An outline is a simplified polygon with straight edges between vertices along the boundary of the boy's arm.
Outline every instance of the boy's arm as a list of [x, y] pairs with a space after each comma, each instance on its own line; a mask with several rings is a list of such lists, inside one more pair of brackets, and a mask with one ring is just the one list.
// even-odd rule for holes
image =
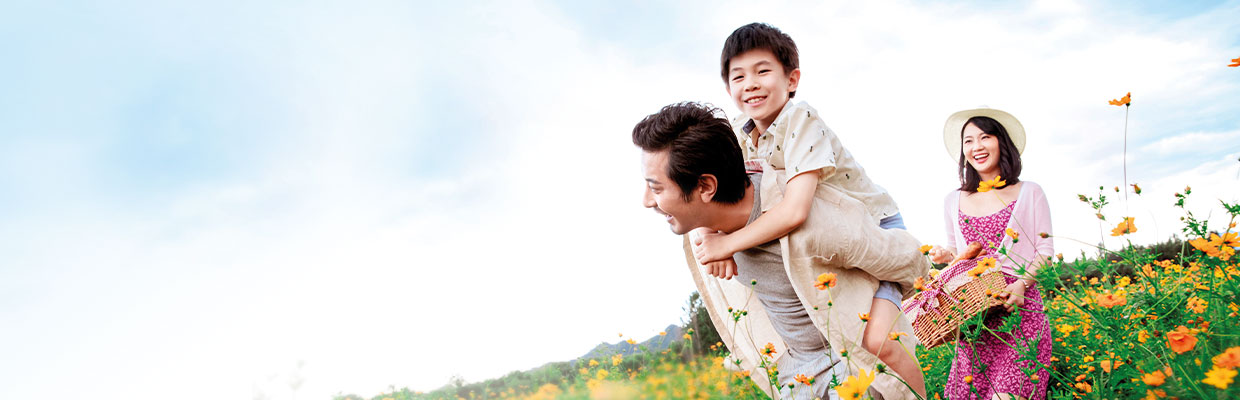
[[819, 181], [820, 171], [814, 170], [794, 176], [787, 184], [782, 200], [750, 224], [730, 234], [716, 233], [703, 235], [701, 244], [695, 250], [695, 257], [703, 264], [730, 258], [733, 253], [745, 250], [777, 239], [786, 235], [804, 223], [809, 213], [813, 197]]

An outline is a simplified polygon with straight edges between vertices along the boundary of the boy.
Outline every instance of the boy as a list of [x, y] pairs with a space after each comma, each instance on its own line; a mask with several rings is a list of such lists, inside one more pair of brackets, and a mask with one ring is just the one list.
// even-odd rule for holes
[[[821, 185], [828, 185], [863, 203], [872, 221], [885, 229], [905, 229], [896, 203], [884, 189], [870, 180], [865, 172], [813, 108], [803, 102], [793, 103], [801, 73], [796, 45], [789, 36], [767, 24], [753, 23], [738, 28], [726, 39], [721, 60], [721, 71], [728, 93], [742, 113], [732, 123], [745, 159], [762, 159], [778, 170], [783, 170], [787, 178], [782, 200], [770, 207], [753, 223], [731, 233], [697, 231], [695, 257], [711, 274], [725, 278], [735, 274], [735, 263], [730, 260], [734, 253], [775, 240], [788, 234], [805, 223], [812, 199]], [[900, 307], [903, 296], [897, 283], [883, 281], [873, 298], [862, 342], [866, 350], [877, 355], [909, 384], [920, 396], [925, 397], [924, 376], [917, 362], [897, 346], [886, 345], [891, 328], [901, 314]], [[923, 262], [907, 266], [925, 274], [928, 264]]]

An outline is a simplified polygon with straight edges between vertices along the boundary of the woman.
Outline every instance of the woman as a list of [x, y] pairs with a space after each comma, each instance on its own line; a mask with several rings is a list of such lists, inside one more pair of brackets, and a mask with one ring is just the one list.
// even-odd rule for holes
[[[934, 247], [930, 252], [933, 262], [947, 263], [968, 243], [978, 242], [983, 245], [983, 256], [966, 262], [974, 263], [988, 257], [997, 261], [1008, 285], [1001, 296], [1006, 298], [1006, 312], [993, 312], [985, 318], [985, 329], [976, 338], [963, 338], [957, 345], [957, 352], [945, 391], [946, 397], [952, 399], [1041, 399], [1046, 397], [1052, 341], [1048, 319], [1044, 311], [1042, 296], [1033, 277], [1036, 270], [1054, 254], [1048, 202], [1039, 184], [1018, 179], [1022, 169], [1021, 156], [1025, 141], [1024, 129], [1016, 118], [1000, 110], [981, 108], [957, 112], [949, 117], [944, 129], [944, 141], [950, 155], [957, 159], [961, 187], [950, 192], [944, 202], [948, 239], [946, 246]], [[1004, 320], [1012, 312], [1019, 312], [1020, 325], [1008, 332], [999, 332]], [[1036, 353], [1037, 364], [1027, 360], [1019, 363], [1022, 351]], [[1024, 372], [1035, 368], [1035, 373]]]

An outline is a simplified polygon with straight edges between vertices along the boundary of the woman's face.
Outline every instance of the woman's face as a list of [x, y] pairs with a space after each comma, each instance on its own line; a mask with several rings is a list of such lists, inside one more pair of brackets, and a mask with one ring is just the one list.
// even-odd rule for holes
[[962, 152], [966, 160], [979, 174], [984, 179], [991, 179], [999, 173], [1000, 148], [998, 137], [985, 133], [975, 125], [971, 123], [965, 126], [962, 133]]

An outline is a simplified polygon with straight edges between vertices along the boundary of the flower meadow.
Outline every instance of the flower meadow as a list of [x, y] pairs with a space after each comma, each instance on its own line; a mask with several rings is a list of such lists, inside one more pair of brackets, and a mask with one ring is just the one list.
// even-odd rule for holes
[[[1027, 372], [1035, 382], [1042, 368], [1049, 372], [1048, 399], [1240, 399], [1240, 386], [1235, 382], [1240, 362], [1240, 256], [1235, 255], [1240, 239], [1236, 226], [1240, 205], [1222, 202], [1226, 231], [1209, 232], [1206, 221], [1184, 207], [1192, 188], [1175, 194], [1173, 206], [1183, 210], [1183, 238], [1148, 246], [1126, 245], [1117, 249], [1099, 249], [1100, 256], [1067, 260], [1059, 253], [1039, 270], [1036, 277], [1043, 291], [1053, 336], [1052, 365], [1036, 365]], [[427, 393], [402, 388], [367, 398], [373, 400], [450, 399], [755, 399], [768, 397], [750, 380], [749, 373], [729, 368], [732, 359], [718, 338], [696, 295], [690, 297], [685, 335], [667, 349], [656, 351], [641, 346], [636, 354], [619, 354], [552, 364], [479, 383], [457, 382]], [[929, 397], [940, 400], [956, 349], [950, 344], [928, 349], [919, 346], [918, 357], [925, 372]], [[1105, 224], [1105, 235], [1122, 238], [1141, 229], [1140, 221], [1130, 217], [1108, 217], [1102, 212], [1109, 201], [1101, 187], [1096, 196], [1078, 196]], [[891, 374], [883, 368], [828, 383], [799, 380], [802, 385], [830, 384], [844, 399], [866, 398], [865, 389], [877, 374]], [[961, 336], [985, 334], [985, 328], [961, 329]], [[1032, 360], [1035, 346], [1026, 345], [1019, 348]], [[368, 399], [354, 395], [339, 395], [336, 400]], [[1138, 185], [1129, 185], [1134, 195], [1141, 190]], [[767, 354], [772, 360], [780, 354]]]

